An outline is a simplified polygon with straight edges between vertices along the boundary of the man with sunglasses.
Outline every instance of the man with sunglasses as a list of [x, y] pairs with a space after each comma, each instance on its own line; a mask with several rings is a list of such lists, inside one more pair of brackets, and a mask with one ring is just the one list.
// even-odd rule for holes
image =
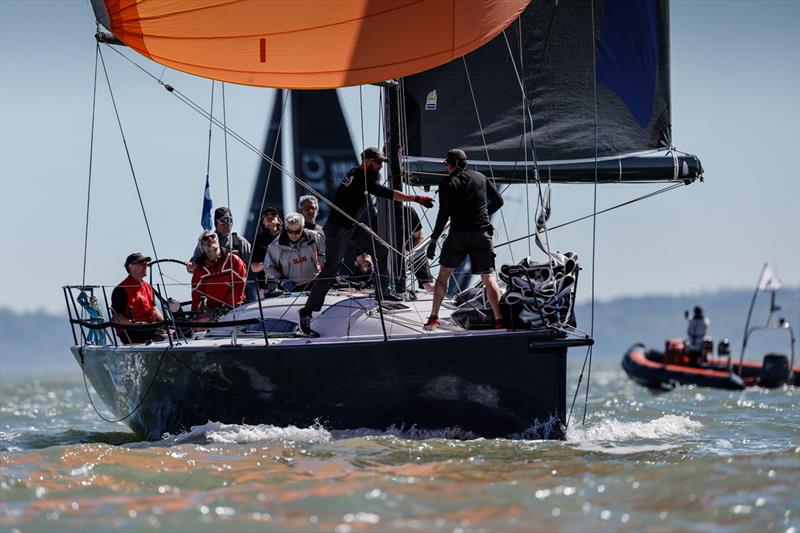
[[[222, 206], [216, 209], [214, 213], [214, 219], [215, 229], [219, 244], [236, 255], [247, 265], [251, 262], [252, 247], [249, 241], [245, 238], [232, 231], [233, 225], [233, 220], [231, 210], [227, 207]], [[197, 264], [197, 261], [204, 255], [199, 244], [195, 249], [191, 259], [187, 265], [187, 271], [193, 272]], [[247, 284], [246, 292], [248, 301], [254, 301], [256, 298], [256, 286], [253, 275], [249, 275], [250, 279]]]
[[204, 320], [215, 319], [226, 311], [244, 302], [244, 289], [247, 272], [246, 265], [239, 257], [220, 246], [217, 234], [211, 231], [204, 231], [198, 239], [198, 246], [203, 250], [203, 255], [198, 260], [192, 279], [192, 310], [205, 312]]
[[285, 219], [285, 228], [273, 242], [268, 246], [266, 261], [266, 274], [269, 279], [276, 279], [285, 290], [294, 291], [306, 290], [320, 270], [321, 265], [324, 261], [324, 250], [321, 244], [321, 238], [316, 231], [305, 229], [303, 216], [298, 213], [289, 213]]
[[311, 314], [321, 309], [326, 295], [337, 276], [340, 264], [351, 241], [359, 248], [366, 251], [376, 259], [377, 277], [375, 296], [379, 300], [400, 300], [397, 296], [391, 294], [389, 290], [390, 280], [388, 274], [387, 247], [355, 221], [361, 222], [363, 214], [367, 215], [365, 222], [375, 233], [377, 226], [377, 218], [371, 215], [372, 195], [400, 202], [416, 202], [428, 208], [433, 207], [433, 199], [426, 196], [415, 196], [385, 187], [379, 183], [381, 166], [389, 159], [375, 147], [368, 147], [361, 155], [362, 161], [360, 165], [351, 169], [343, 179], [336, 192], [331, 213], [324, 228], [325, 240], [325, 264], [312, 287], [311, 293], [304, 307], [300, 309], [300, 327], [306, 334], [310, 333]]
[[[155, 304], [153, 287], [145, 279], [147, 275], [149, 263], [151, 258], [137, 252], [129, 255], [126, 259], [124, 265], [128, 275], [112, 292], [112, 317], [115, 322], [122, 324], [145, 324], [163, 321], [163, 315]], [[117, 328], [117, 335], [124, 344], [136, 343], [144, 343], [156, 340], [162, 340], [166, 338], [166, 334], [163, 328], [152, 327], [133, 330]]]

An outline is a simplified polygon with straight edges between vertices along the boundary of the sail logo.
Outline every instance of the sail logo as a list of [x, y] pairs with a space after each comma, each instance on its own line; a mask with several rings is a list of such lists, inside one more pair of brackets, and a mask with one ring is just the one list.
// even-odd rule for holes
[[437, 102], [438, 98], [436, 90], [432, 90], [427, 94], [425, 108], [427, 110], [437, 110]]

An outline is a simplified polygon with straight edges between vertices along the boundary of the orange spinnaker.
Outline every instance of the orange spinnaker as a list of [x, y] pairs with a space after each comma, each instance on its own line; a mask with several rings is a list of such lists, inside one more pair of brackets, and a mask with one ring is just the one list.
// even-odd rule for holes
[[424, 71], [466, 54], [489, 41], [519, 16], [530, 0], [92, 0], [98, 20], [123, 42], [143, 55], [166, 66], [195, 75], [239, 84], [300, 89], [320, 89], [372, 83]]

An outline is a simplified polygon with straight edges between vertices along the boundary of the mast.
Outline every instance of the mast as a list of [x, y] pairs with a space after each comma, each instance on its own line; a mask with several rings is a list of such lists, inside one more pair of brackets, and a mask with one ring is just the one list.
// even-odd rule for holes
[[[403, 179], [401, 167], [400, 116], [400, 93], [399, 84], [393, 80], [384, 84], [382, 88], [384, 96], [384, 110], [386, 154], [389, 159], [388, 164], [389, 179], [393, 190], [403, 191]], [[386, 232], [387, 241], [404, 255], [390, 254], [390, 268], [396, 275], [398, 292], [406, 291], [406, 262], [405, 257], [406, 249], [406, 218], [404, 214], [404, 204], [400, 202], [390, 202], [392, 207], [390, 215], [393, 219], [393, 223], [386, 226], [395, 230]]]

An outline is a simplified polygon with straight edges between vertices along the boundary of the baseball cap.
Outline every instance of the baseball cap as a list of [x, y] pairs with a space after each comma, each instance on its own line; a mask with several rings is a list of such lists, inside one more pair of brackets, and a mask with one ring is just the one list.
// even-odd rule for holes
[[232, 214], [229, 208], [227, 207], [220, 207], [215, 210], [214, 215], [214, 220], [218, 220], [223, 217], [227, 216], [232, 218]]
[[149, 263], [152, 257], [146, 256], [139, 252], [136, 252], [131, 254], [126, 258], [124, 266], [127, 269], [130, 264], [139, 263], [137, 262], [145, 261]]
[[374, 147], [367, 147], [362, 154], [362, 159], [374, 159], [380, 161], [388, 161], [388, 157], [385, 156], [378, 148]]
[[260, 217], [261, 218], [269, 214], [273, 214], [279, 217], [280, 217], [280, 214], [277, 208], [273, 207], [267, 207], [261, 212]]
[[446, 159], [442, 162], [454, 164], [460, 162], [466, 162], [467, 158], [465, 152], [460, 149], [452, 149], [447, 152]]

